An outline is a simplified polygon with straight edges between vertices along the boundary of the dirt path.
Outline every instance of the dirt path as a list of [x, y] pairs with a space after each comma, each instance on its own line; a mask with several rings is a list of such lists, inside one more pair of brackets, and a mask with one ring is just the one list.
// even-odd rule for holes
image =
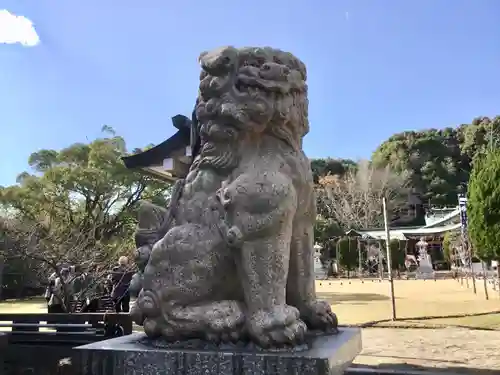
[[497, 370], [500, 374], [500, 331], [490, 331], [470, 330], [458, 328], [432, 329], [403, 329], [370, 328], [362, 330], [363, 351], [356, 359], [355, 363], [362, 365], [368, 365], [391, 366], [395, 365], [410, 366], [420, 366], [441, 368], [452, 367]]

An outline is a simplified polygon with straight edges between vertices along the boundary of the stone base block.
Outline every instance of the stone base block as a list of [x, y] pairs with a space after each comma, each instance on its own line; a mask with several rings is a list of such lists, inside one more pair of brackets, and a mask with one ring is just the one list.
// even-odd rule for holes
[[334, 335], [311, 335], [304, 346], [285, 350], [264, 350], [248, 344], [215, 345], [199, 340], [174, 343], [148, 339], [143, 332], [82, 346], [76, 348], [77, 362], [82, 371], [82, 375], [227, 375], [279, 375], [283, 374], [310, 375], [342, 375], [361, 350], [361, 333], [359, 329], [341, 328], [339, 333]]
[[5, 361], [6, 350], [8, 343], [8, 335], [5, 333], [1, 333], [0, 331], [0, 370], [3, 370], [5, 365], [4, 363]]

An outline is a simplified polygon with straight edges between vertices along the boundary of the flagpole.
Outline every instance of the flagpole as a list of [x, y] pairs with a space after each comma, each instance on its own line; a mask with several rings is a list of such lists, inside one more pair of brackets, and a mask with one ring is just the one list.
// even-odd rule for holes
[[468, 266], [472, 281], [474, 294], [477, 294], [477, 290], [476, 286], [474, 270], [473, 271], [472, 252], [472, 248], [469, 243], [467, 233], [467, 199], [464, 194], [458, 194], [458, 200], [459, 204], [461, 225], [462, 243], [462, 247], [467, 257]]
[[[386, 239], [386, 243], [387, 261], [389, 278], [390, 288], [391, 310], [392, 315], [391, 316], [391, 320], [394, 321], [396, 320], [396, 311], [394, 291], [394, 282], [392, 274], [392, 261], [390, 243], [390, 232], [388, 220], [387, 206], [385, 196], [383, 199], [383, 206], [384, 220]], [[383, 264], [381, 264], [382, 268], [383, 271]]]

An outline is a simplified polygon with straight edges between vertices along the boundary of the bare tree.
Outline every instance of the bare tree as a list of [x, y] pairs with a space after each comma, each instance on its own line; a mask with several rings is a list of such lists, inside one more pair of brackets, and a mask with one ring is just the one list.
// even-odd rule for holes
[[368, 161], [360, 161], [356, 169], [350, 169], [343, 176], [331, 175], [321, 178], [319, 182], [319, 197], [323, 209], [329, 217], [333, 218], [345, 229], [358, 229], [383, 226], [382, 198], [386, 197], [391, 214], [396, 215], [407, 206], [409, 190], [406, 176], [396, 174], [388, 168], [376, 168]]
[[[48, 280], [50, 274], [54, 274], [59, 281], [55, 292], [62, 303], [65, 312], [74, 312], [75, 304], [71, 302], [83, 300], [88, 294], [95, 293], [101, 288], [110, 272], [110, 268], [117, 258], [117, 253], [120, 249], [114, 248], [112, 244], [105, 244], [95, 239], [96, 227], [83, 231], [76, 228], [54, 226], [47, 222], [38, 223], [28, 222], [21, 222], [14, 219], [2, 222], [2, 228], [9, 241], [10, 246], [0, 249], [0, 257], [6, 261], [20, 259], [29, 263], [40, 280]], [[62, 272], [63, 268], [72, 269], [68, 277], [63, 277]]]

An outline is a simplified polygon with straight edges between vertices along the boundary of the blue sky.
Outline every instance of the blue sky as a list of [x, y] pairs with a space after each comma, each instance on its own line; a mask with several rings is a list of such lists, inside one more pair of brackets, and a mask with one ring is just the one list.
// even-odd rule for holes
[[194, 103], [199, 73], [197, 58], [201, 51], [223, 45], [248, 46], [272, 46], [293, 52], [308, 65], [311, 132], [307, 135], [304, 147], [310, 157], [368, 157], [378, 144], [394, 133], [406, 130], [451, 126], [469, 122], [476, 116], [500, 114], [500, 0], [311, 0], [200, 1], [132, 0], [0, 0], [0, 9], [31, 20], [40, 39], [36, 46], [6, 43], [6, 35], [15, 31], [0, 23], [0, 80], [0, 186], [14, 183], [16, 175], [27, 168], [27, 159], [30, 153], [42, 148], [58, 148], [98, 136], [102, 124], [110, 125], [126, 139], [130, 148], [160, 142], [173, 133], [170, 117], [178, 113], [189, 114]]

